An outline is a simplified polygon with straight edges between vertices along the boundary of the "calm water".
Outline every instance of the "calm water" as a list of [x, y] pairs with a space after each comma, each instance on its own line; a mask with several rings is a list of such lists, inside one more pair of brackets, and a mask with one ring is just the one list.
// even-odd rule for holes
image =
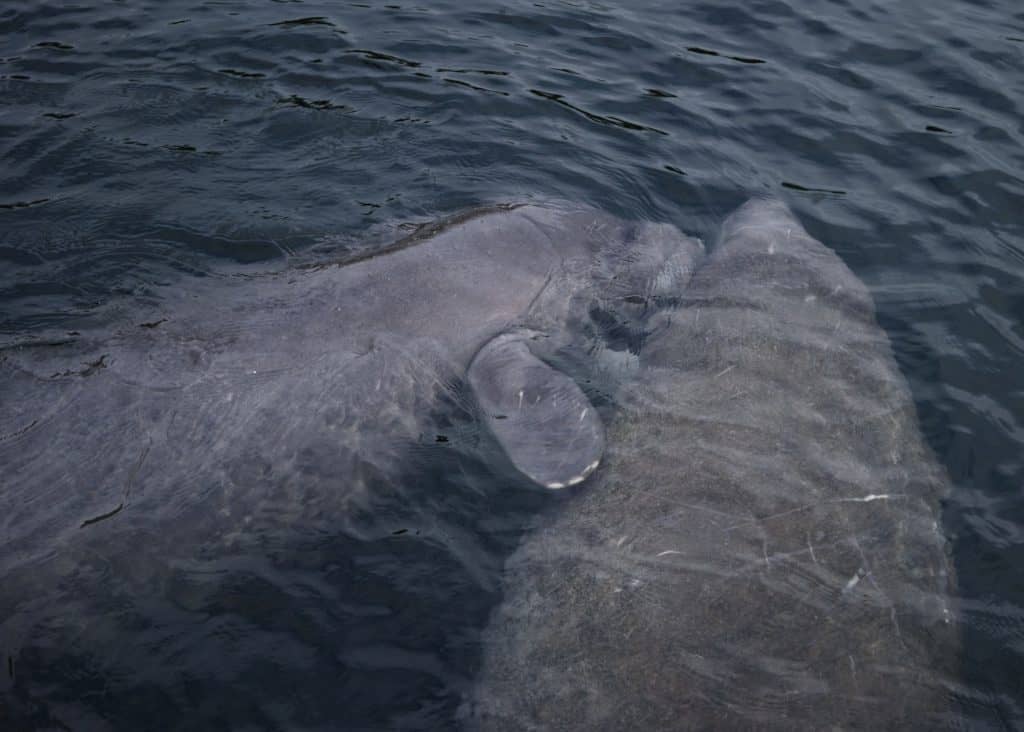
[[[917, 401], [923, 432], [956, 484], [943, 516], [958, 571], [965, 654], [963, 707], [971, 725], [981, 729], [1024, 728], [1024, 367], [1024, 109], [1024, 14], [1015, 2], [648, 2], [611, 5], [584, 2], [379, 4], [302, 2], [106, 3], [98, 6], [7, 1], [0, 8], [0, 331], [5, 342], [72, 324], [76, 315], [142, 297], [160, 283], [214, 282], [241, 262], [278, 270], [380, 245], [401, 225], [420, 223], [476, 204], [554, 198], [585, 202], [624, 216], [660, 219], [712, 240], [720, 218], [753, 191], [782, 194], [814, 235], [833, 247], [869, 286]], [[179, 650], [150, 665], [143, 647], [89, 647], [67, 628], [38, 628], [0, 596], [6, 622], [1, 637], [0, 722], [18, 729], [86, 729], [103, 721], [117, 729], [442, 727], [450, 724], [479, 657], [478, 633], [497, 600], [501, 564], [547, 497], [479, 488], [487, 468], [457, 450], [422, 469], [420, 499], [404, 505], [381, 503], [344, 533], [311, 538], [309, 547], [174, 593], [193, 598], [181, 615], [143, 614], [146, 639]], [[195, 616], [242, 619], [221, 630], [235, 645], [205, 640]], [[450, 432], [469, 429], [453, 407]], [[309, 610], [310, 586], [323, 604]], [[89, 582], [64, 590], [89, 593]]]

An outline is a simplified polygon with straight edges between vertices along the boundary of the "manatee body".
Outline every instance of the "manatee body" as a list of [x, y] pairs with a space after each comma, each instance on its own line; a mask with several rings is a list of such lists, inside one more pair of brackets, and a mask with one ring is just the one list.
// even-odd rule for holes
[[[129, 302], [130, 312], [100, 313], [76, 332], [23, 338], [0, 349], [0, 545], [0, 646], [19, 672], [0, 684], [0, 722], [14, 724], [2, 711], [15, 696], [38, 714], [35, 698], [57, 700], [68, 690], [35, 676], [84, 665], [110, 681], [109, 701], [144, 687], [154, 700], [185, 693], [188, 678], [207, 678], [195, 688], [237, 698], [247, 688], [241, 678], [278, 662], [258, 655], [280, 645], [293, 670], [316, 668], [312, 660], [327, 652], [310, 633], [321, 623], [323, 637], [337, 637], [331, 609], [291, 616], [291, 603], [317, 586], [330, 598], [322, 577], [282, 572], [278, 562], [316, 563], [308, 548], [319, 537], [360, 536], [354, 517], [375, 516], [377, 506], [405, 506], [418, 488], [412, 461], [436, 448], [430, 417], [445, 400], [480, 414], [515, 469], [544, 486], [575, 484], [593, 470], [605, 447], [601, 417], [571, 377], [548, 365], [548, 357], [580, 336], [572, 332], [605, 297], [641, 299], [663, 287], [665, 270], [685, 280], [701, 247], [668, 225], [627, 222], [590, 210], [560, 206], [518, 206], [477, 211], [430, 226], [372, 256], [348, 263], [267, 275], [248, 273], [164, 289], [150, 303]], [[271, 624], [259, 607], [234, 607], [231, 587], [263, 582], [275, 613]], [[85, 728], [106, 728], [86, 707], [106, 697], [54, 701]], [[360, 597], [332, 599], [346, 608]]]
[[[6, 469], [0, 519], [6, 540], [44, 545], [123, 503], [132, 507], [121, 524], [200, 504], [202, 513], [246, 510], [271, 497], [261, 491], [305, 492], [326, 518], [337, 519], [347, 500], [358, 499], [366, 474], [393, 475], [404, 451], [419, 440], [425, 417], [439, 398], [457, 399], [472, 360], [490, 340], [501, 337], [475, 364], [471, 381], [493, 410], [513, 401], [507, 415], [485, 414], [516, 466], [542, 484], [569, 482], [585, 473], [604, 450], [601, 421], [575, 383], [530, 352], [555, 349], [578, 301], [589, 300], [596, 278], [622, 274], [614, 258], [652, 231], [661, 235], [671, 227], [629, 223], [592, 211], [526, 206], [475, 212], [429, 227], [376, 256], [344, 265], [193, 285], [185, 292], [165, 291], [157, 304], [125, 321], [34, 344], [13, 345], [0, 351], [0, 457]], [[527, 423], [532, 437], [562, 445], [556, 456], [515, 445]], [[527, 381], [509, 392], [502, 382], [516, 372]], [[564, 445], [575, 432], [581, 435], [574, 452]], [[7, 553], [0, 570], [21, 561]], [[485, 358], [502, 349], [506, 359]], [[563, 402], [536, 396], [549, 392]]]
[[754, 199], [725, 221], [721, 237], [674, 304], [651, 316], [657, 322], [639, 354], [638, 375], [618, 393], [616, 413], [607, 422], [607, 452], [593, 477], [526, 540], [506, 564], [506, 597], [490, 619], [479, 683], [465, 710], [471, 728], [491, 730], [755, 729], [936, 729], [951, 726], [949, 694], [955, 686], [956, 635], [948, 599], [952, 571], [937, 527], [939, 499], [949, 491], [948, 479], [922, 440], [908, 387], [899, 372], [865, 287], [832, 252], [810, 237], [782, 203]]

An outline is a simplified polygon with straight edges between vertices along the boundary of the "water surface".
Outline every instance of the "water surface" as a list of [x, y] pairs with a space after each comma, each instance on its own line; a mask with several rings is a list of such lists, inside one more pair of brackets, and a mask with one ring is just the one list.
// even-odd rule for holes
[[[925, 436], [956, 484], [942, 516], [959, 579], [964, 686], [955, 692], [970, 724], [991, 730], [1024, 726], [1024, 465], [1024, 368], [1023, 122], [1024, 13], [1013, 2], [766, 2], [748, 3], [497, 3], [145, 2], [96, 6], [9, 1], [0, 12], [0, 331], [6, 343], [73, 326], [77, 315], [120, 318], [164, 283], [183, 290], [229, 278], [243, 267], [274, 271], [373, 250], [403, 229], [477, 204], [561, 198], [587, 203], [626, 217], [665, 220], [711, 240], [723, 215], [751, 193], [775, 193], [868, 284], [916, 400]], [[9, 672], [0, 679], [0, 718], [26, 728], [78, 728], [102, 722], [115, 729], [170, 728], [436, 728], [450, 724], [478, 658], [477, 635], [499, 595], [500, 566], [548, 497], [510, 490], [459, 442], [473, 440], [473, 423], [450, 404], [447, 456], [434, 452], [415, 476], [421, 499], [403, 506], [383, 501], [345, 531], [311, 537], [305, 550], [252, 556], [250, 567], [186, 568], [154, 592], [181, 600], [181, 617], [146, 616], [155, 648], [197, 647], [207, 633], [233, 639], [205, 656], [168, 651], [145, 677], [124, 672], [145, 667], [146, 649], [66, 645], [69, 625], [26, 634], [32, 607], [4, 605], [0, 645]], [[95, 575], [66, 588], [67, 597], [105, 597], [120, 570], [98, 561]], [[223, 648], [237, 649], [278, 663], [237, 664]]]

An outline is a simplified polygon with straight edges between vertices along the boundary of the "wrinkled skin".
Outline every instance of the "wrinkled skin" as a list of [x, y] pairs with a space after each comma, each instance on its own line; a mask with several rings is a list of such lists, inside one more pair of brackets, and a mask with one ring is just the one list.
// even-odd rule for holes
[[640, 351], [638, 373], [618, 396], [619, 408], [607, 423], [607, 449], [602, 465], [507, 562], [505, 601], [492, 615], [478, 687], [464, 709], [471, 727], [485, 730], [768, 729], [936, 729], [952, 726], [951, 703], [957, 646], [950, 603], [950, 567], [937, 526], [938, 500], [949, 490], [948, 479], [922, 440], [913, 404], [864, 285], [778, 202], [753, 200], [733, 214], [677, 304], [652, 316], [658, 323]]

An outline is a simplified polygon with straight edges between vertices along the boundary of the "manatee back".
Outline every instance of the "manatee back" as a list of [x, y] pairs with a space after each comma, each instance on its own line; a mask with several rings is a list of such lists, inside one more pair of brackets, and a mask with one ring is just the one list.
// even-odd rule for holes
[[741, 209], [724, 225], [722, 238], [641, 351], [638, 377], [618, 398], [618, 411], [609, 419], [605, 460], [588, 484], [519, 548], [506, 567], [506, 596], [486, 633], [483, 673], [468, 713], [482, 729], [889, 729], [951, 726], [949, 690], [955, 683], [958, 644], [950, 605], [951, 569], [937, 524], [938, 500], [949, 491], [948, 479], [921, 438], [913, 403], [861, 282], [778, 202], [755, 201]]

